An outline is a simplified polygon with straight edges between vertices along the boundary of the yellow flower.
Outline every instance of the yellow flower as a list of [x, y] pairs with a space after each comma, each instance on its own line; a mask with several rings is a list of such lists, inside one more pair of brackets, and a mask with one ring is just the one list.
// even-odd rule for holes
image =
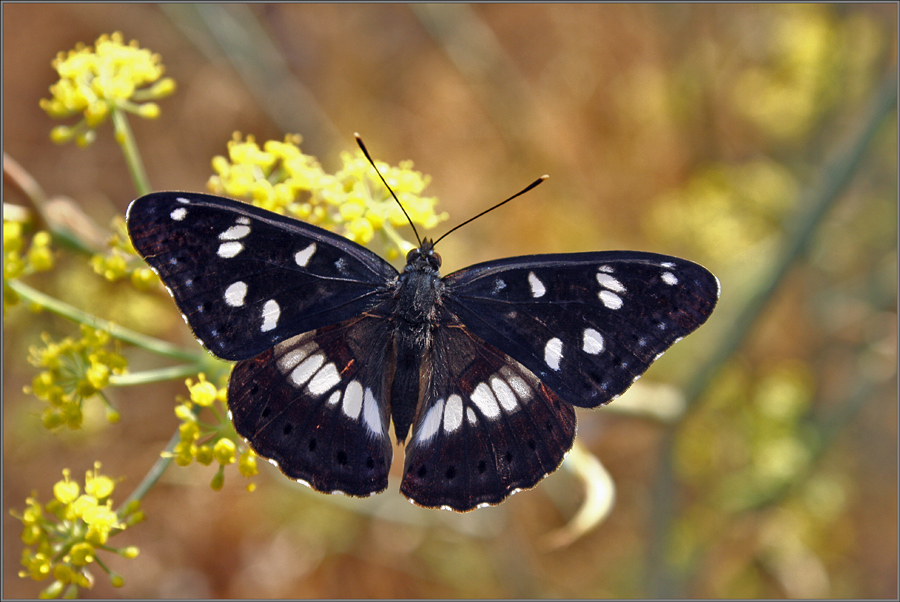
[[223, 465], [234, 463], [236, 459], [236, 445], [231, 439], [225, 438], [220, 438], [215, 444], [213, 448], [213, 453], [216, 460]]
[[69, 481], [69, 472], [68, 468], [63, 470], [64, 479], [56, 483], [53, 488], [54, 496], [61, 504], [70, 504], [78, 498], [80, 490], [78, 483], [73, 481]]
[[205, 407], [209, 406], [217, 399], [218, 391], [215, 385], [206, 380], [205, 374], [201, 373], [198, 376], [199, 380], [197, 383], [193, 383], [192, 379], [187, 379], [186, 383], [189, 389], [191, 401], [196, 404]]
[[61, 78], [50, 87], [51, 99], [41, 99], [40, 106], [53, 118], [64, 118], [81, 113], [83, 119], [73, 127], [59, 126], [52, 131], [51, 138], [59, 144], [74, 139], [81, 145], [89, 144], [95, 137], [93, 130], [105, 121], [112, 111], [121, 110], [130, 112], [145, 118], [153, 118], [159, 115], [159, 107], [151, 101], [165, 97], [174, 92], [175, 84], [171, 78], [161, 78], [164, 70], [158, 55], [139, 47], [136, 40], [124, 45], [122, 33], [117, 32], [110, 35], [101, 35], [97, 40], [94, 48], [80, 44], [67, 53], [60, 52], [52, 64]]

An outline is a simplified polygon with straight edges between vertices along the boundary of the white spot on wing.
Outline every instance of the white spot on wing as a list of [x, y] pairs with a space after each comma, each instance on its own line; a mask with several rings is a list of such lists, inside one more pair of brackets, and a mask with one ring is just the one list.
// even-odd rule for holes
[[330, 395], [328, 401], [327, 399], [326, 405], [330, 406], [334, 406], [340, 401], [341, 395], [341, 390], [336, 390]]
[[531, 396], [532, 391], [524, 379], [511, 374], [506, 377], [509, 384], [520, 400], [524, 401], [528, 400]]
[[235, 221], [239, 224], [244, 225], [250, 225], [251, 222], [250, 222], [249, 218], [245, 217], [240, 217]]
[[668, 285], [676, 285], [678, 282], [678, 278], [671, 272], [664, 272], [661, 277], [664, 283]]
[[466, 417], [469, 423], [473, 426], [477, 424], [477, 417], [471, 407], [466, 407]]
[[219, 240], [238, 240], [245, 237], [251, 231], [248, 225], [236, 225], [230, 227], [219, 235]]
[[[354, 388], [354, 394], [351, 395], [350, 390], [350, 385], [343, 399], [342, 408], [343, 413], [348, 417], [355, 420], [358, 419], [362, 407], [363, 399], [362, 387], [355, 381], [352, 382], [358, 385], [358, 389]], [[368, 389], [366, 393], [371, 394]]]
[[470, 395], [472, 401], [485, 417], [491, 420], [496, 419], [500, 414], [500, 409], [497, 401], [488, 384], [481, 382]]
[[597, 268], [599, 272], [611, 273], [614, 271], [612, 267], [608, 265], [604, 265]]
[[544, 361], [549, 367], [555, 371], [559, 370], [562, 357], [562, 341], [558, 338], [554, 337], [546, 343], [544, 351]]
[[363, 388], [359, 381], [354, 380], [348, 384], [344, 393], [342, 409], [345, 414], [349, 416], [351, 415], [348, 409], [356, 408], [355, 412], [355, 416], [359, 416], [359, 409], [361, 408], [363, 400]]
[[243, 281], [239, 281], [232, 284], [226, 289], [224, 297], [226, 303], [230, 306], [235, 307], [239, 307], [244, 304], [244, 300], [247, 290], [247, 285]]
[[294, 257], [297, 264], [301, 267], [306, 267], [309, 261], [315, 252], [316, 250], [316, 243], [312, 243], [302, 250], [295, 253]]
[[660, 265], [665, 268], [669, 268], [670, 269], [675, 267], [675, 264], [671, 262], [664, 262], [660, 264]]
[[307, 356], [310, 350], [308, 345], [304, 347], [292, 350], [280, 357], [277, 363], [279, 368], [282, 372], [286, 372], [292, 369], [303, 359]]
[[187, 204], [190, 202], [188, 199], [182, 197], [178, 197], [177, 196], [176, 201], [180, 203]]
[[227, 242], [220, 245], [217, 254], [222, 258], [233, 258], [243, 250], [243, 246], [240, 242], [232, 241], [231, 242]]
[[605, 288], [620, 293], [625, 291], [625, 287], [614, 277], [606, 273], [600, 272], [596, 275], [598, 283]]
[[318, 396], [323, 394], [335, 386], [340, 383], [340, 375], [334, 363], [329, 363], [319, 370], [309, 383], [308, 388], [313, 395]]
[[295, 386], [300, 387], [304, 385], [315, 373], [322, 365], [325, 359], [324, 355], [320, 353], [311, 356], [300, 363], [291, 373], [290, 378]]
[[363, 411], [363, 419], [368, 430], [379, 437], [383, 437], [383, 429], [381, 417], [377, 401], [370, 389], [366, 389], [364, 398]]
[[599, 293], [599, 298], [607, 308], [615, 310], [621, 308], [623, 303], [621, 298], [613, 292], [606, 290], [604, 290]]
[[170, 214], [170, 218], [176, 221], [180, 221], [184, 219], [187, 213], [187, 210], [181, 207], [180, 207], [173, 210]]
[[583, 338], [583, 349], [586, 353], [594, 355], [598, 354], [603, 351], [605, 345], [603, 337], [597, 330], [590, 328], [584, 329]]
[[436, 433], [440, 427], [443, 410], [444, 400], [440, 398], [428, 412], [423, 420], [417, 436], [418, 441], [423, 443], [431, 439]]
[[503, 379], [495, 376], [491, 380], [491, 386], [495, 395], [499, 402], [501, 407], [508, 413], [513, 413], [519, 409], [517, 398], [512, 390]]
[[277, 325], [278, 320], [280, 316], [280, 308], [278, 304], [274, 299], [270, 299], [264, 304], [261, 316], [262, 316], [263, 322], [261, 329], [262, 332], [266, 332], [274, 329]]
[[531, 289], [532, 297], [537, 298], [541, 297], [545, 294], [546, 290], [544, 285], [541, 281], [533, 272], [529, 272], [528, 279]]
[[462, 398], [457, 394], [452, 394], [447, 400], [444, 412], [444, 417], [443, 422], [445, 433], [451, 433], [457, 430], [461, 426], [463, 415], [463, 407]]
[[499, 278], [494, 282], [493, 291], [494, 295], [495, 294], [499, 292], [505, 288], [506, 284], [504, 280]]

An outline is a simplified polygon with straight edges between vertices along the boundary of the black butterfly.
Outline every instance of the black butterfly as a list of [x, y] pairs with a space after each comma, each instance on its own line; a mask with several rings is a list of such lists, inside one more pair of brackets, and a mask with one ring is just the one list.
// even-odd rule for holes
[[621, 395], [666, 349], [706, 321], [718, 299], [719, 281], [705, 268], [683, 259], [650, 253], [619, 251], [514, 257], [475, 265], [441, 278], [438, 272], [441, 260], [428, 239], [409, 253], [402, 273], [366, 248], [326, 230], [229, 199], [197, 193], [161, 192], [135, 199], [127, 211], [128, 230], [136, 250], [160, 276], [197, 338], [214, 356], [235, 361], [227, 399], [235, 427], [259, 455], [272, 461], [288, 476], [321, 491], [365, 496], [386, 490], [392, 453], [389, 425], [392, 419], [398, 442], [408, 440], [401, 492], [418, 505], [463, 511], [499, 503], [515, 491], [532, 487], [557, 468], [575, 440], [575, 407], [597, 407]]

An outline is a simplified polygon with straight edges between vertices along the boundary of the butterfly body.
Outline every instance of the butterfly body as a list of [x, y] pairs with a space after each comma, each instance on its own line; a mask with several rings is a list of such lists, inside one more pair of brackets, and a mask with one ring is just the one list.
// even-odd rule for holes
[[136, 249], [161, 277], [196, 337], [216, 356], [237, 361], [229, 383], [228, 404], [236, 430], [259, 455], [272, 461], [288, 476], [321, 491], [363, 496], [385, 490], [393, 452], [388, 426], [393, 422], [396, 439], [407, 444], [401, 492], [419, 505], [464, 510], [501, 502], [513, 492], [531, 487], [559, 466], [575, 437], [575, 406], [596, 408], [623, 393], [668, 347], [706, 321], [718, 298], [718, 280], [704, 268], [686, 260], [648, 253], [619, 251], [515, 257], [475, 265], [440, 277], [440, 258], [430, 240], [410, 252], [402, 273], [363, 247], [325, 230], [234, 201], [204, 194], [165, 192], [138, 198], [128, 210], [128, 230]]

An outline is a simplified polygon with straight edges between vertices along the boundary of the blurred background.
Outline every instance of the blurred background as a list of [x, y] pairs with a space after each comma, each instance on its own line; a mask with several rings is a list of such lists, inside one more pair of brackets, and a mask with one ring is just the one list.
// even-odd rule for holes
[[[427, 191], [450, 216], [434, 235], [509, 196], [545, 172], [552, 177], [541, 187], [441, 242], [445, 274], [475, 262], [519, 254], [634, 249], [684, 256], [707, 266], [722, 282], [722, 298], [709, 323], [668, 352], [630, 392], [603, 410], [579, 412], [578, 442], [607, 469], [615, 485], [615, 504], [607, 519], [580, 530], [570, 524], [585, 500], [585, 481], [571, 464], [499, 506], [462, 515], [413, 507], [398, 493], [399, 476], [384, 494], [363, 501], [319, 494], [290, 482], [264, 462], [253, 494], [234, 472], [219, 493], [208, 487], [214, 468], [171, 466], [142, 502], [148, 519], [110, 542], [140, 547], [137, 559], [107, 558], [126, 584], [115, 590], [100, 573], [91, 597], [706, 597], [897, 598], [897, 175], [896, 88], [897, 8], [895, 4], [793, 5], [3, 5], [3, 150], [51, 196], [70, 199], [104, 231], [137, 195], [108, 123], [88, 149], [49, 141], [53, 121], [37, 105], [58, 77], [49, 64], [56, 54], [115, 31], [157, 53], [179, 89], [160, 103], [158, 120], [130, 120], [153, 188], [202, 191], [233, 131], [254, 135], [259, 142], [299, 132], [304, 150], [333, 172], [358, 130], [376, 159], [394, 164], [407, 159], [433, 179]], [[183, 381], [108, 390], [123, 419], [114, 426], [87, 416], [82, 430], [50, 433], [40, 425], [41, 402], [21, 391], [37, 373], [25, 358], [44, 330], [59, 338], [77, 333], [77, 325], [18, 305], [4, 315], [3, 396], [3, 597], [34, 597], [46, 584], [18, 578], [21, 523], [11, 516], [33, 492], [45, 503], [66, 466], [79, 478], [99, 459], [122, 499], [142, 480], [177, 427], [174, 396], [186, 393]], [[87, 311], [196, 350], [196, 344], [167, 296], [150, 295], [152, 322], [134, 313], [139, 294], [127, 285], [106, 283], [82, 257], [27, 283]], [[133, 371], [164, 366], [163, 360], [122, 347]], [[27, 206], [27, 197], [5, 177], [3, 202]]]

